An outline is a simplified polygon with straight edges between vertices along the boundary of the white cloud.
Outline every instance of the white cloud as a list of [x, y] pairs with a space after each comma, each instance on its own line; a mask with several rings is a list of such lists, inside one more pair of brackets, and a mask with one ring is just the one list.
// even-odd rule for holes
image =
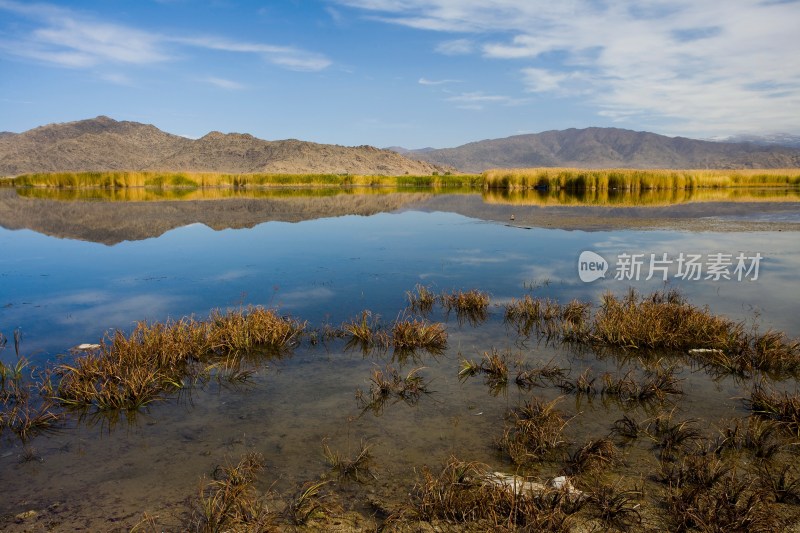
[[462, 80], [449, 79], [437, 80], [429, 80], [423, 77], [418, 80], [419, 85], [433, 86], [442, 85], [452, 83], [458, 83]]
[[569, 77], [565, 74], [551, 72], [544, 69], [532, 68], [525, 68], [522, 71], [526, 88], [529, 92], [543, 92], [556, 91], [561, 87], [561, 83]]
[[[657, 0], [644, 4], [622, 1], [566, 0], [559, 2], [520, 0], [339, 0], [343, 4], [368, 11], [381, 20], [405, 26], [442, 32], [481, 35], [483, 58], [518, 62], [525, 91], [583, 95], [600, 115], [642, 124], [667, 124], [678, 133], [707, 136], [734, 131], [800, 131], [800, 33], [796, 29], [800, 14], [800, 1], [770, 2], [759, 0]], [[471, 40], [462, 39], [465, 45], [461, 53], [475, 53]]]
[[172, 42], [188, 46], [235, 53], [251, 53], [260, 55], [267, 61], [292, 70], [305, 71], [318, 71], [329, 67], [332, 62], [322, 55], [288, 46], [280, 46], [256, 43], [234, 41], [214, 36], [205, 36], [203, 37], [171, 38], [167, 39]]
[[179, 48], [197, 48], [258, 55], [268, 62], [287, 69], [301, 71], [318, 71], [327, 68], [332, 63], [325, 56], [293, 47], [261, 43], [239, 42], [215, 36], [203, 36], [177, 37], [106, 22], [63, 8], [47, 4], [24, 4], [7, 0], [0, 0], [0, 11], [11, 12], [30, 19], [40, 26], [30, 32], [0, 41], [0, 50], [15, 56], [72, 68], [88, 68], [108, 64], [149, 65], [177, 59]]
[[214, 77], [208, 77], [201, 81], [203, 81], [210, 84], [222, 89], [231, 90], [240, 90], [245, 88], [244, 85], [234, 81], [222, 78]]
[[441, 42], [435, 49], [438, 53], [446, 55], [466, 55], [472, 53], [474, 50], [474, 44], [469, 39], [458, 39]]
[[445, 100], [458, 104], [461, 109], [480, 110], [484, 109], [485, 104], [498, 104], [510, 106], [519, 105], [527, 101], [524, 99], [514, 98], [506, 95], [486, 94], [481, 91], [476, 91], [472, 92], [466, 92], [447, 97]]

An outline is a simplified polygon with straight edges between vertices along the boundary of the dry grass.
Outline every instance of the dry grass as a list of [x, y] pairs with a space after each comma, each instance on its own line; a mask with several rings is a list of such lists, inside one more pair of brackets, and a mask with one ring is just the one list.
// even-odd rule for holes
[[461, 367], [459, 373], [459, 380], [463, 380], [483, 372], [485, 379], [491, 390], [498, 392], [504, 389], [508, 382], [508, 354], [500, 353], [495, 348], [490, 352], [484, 352], [482, 360], [480, 363], [465, 359], [461, 361]]
[[411, 318], [400, 318], [393, 325], [391, 331], [391, 337], [388, 341], [389, 345], [396, 349], [405, 350], [410, 350], [423, 349], [434, 353], [443, 351], [447, 345], [447, 333], [443, 324], [439, 323], [431, 323], [423, 319]]
[[524, 465], [537, 462], [547, 457], [553, 452], [566, 446], [567, 442], [562, 433], [569, 420], [565, 415], [555, 408], [560, 398], [547, 403], [533, 398], [522, 406], [509, 410], [506, 416], [507, 423], [503, 434], [497, 443], [500, 450], [504, 452], [513, 462], [519, 465]]
[[600, 520], [606, 530], [627, 531], [642, 524], [642, 517], [639, 511], [640, 503], [642, 495], [641, 491], [632, 489], [622, 489], [618, 485], [602, 484], [590, 493], [588, 503], [592, 515]]
[[702, 434], [697, 427], [697, 419], [690, 419], [678, 421], [673, 421], [674, 410], [667, 413], [663, 413], [650, 420], [645, 431], [655, 441], [655, 446], [659, 451], [659, 458], [663, 461], [669, 461], [673, 460], [686, 450], [690, 444], [702, 441]]
[[[535, 335], [548, 340], [600, 348], [604, 346], [625, 350], [641, 350], [654, 353], [666, 350], [686, 354], [699, 363], [717, 373], [750, 376], [757, 372], [763, 372], [775, 377], [800, 372], [800, 340], [786, 338], [784, 333], [771, 330], [761, 334], [754, 328], [747, 329], [743, 323], [712, 314], [708, 308], [699, 308], [687, 302], [681, 294], [674, 290], [656, 291], [643, 297], [631, 288], [622, 298], [610, 293], [603, 294], [600, 307], [593, 311], [591, 304], [575, 300], [563, 306], [556, 301], [526, 296], [507, 305], [504, 314], [505, 321], [513, 326], [521, 336]], [[660, 384], [654, 383], [654, 392]]]
[[450, 293], [444, 293], [440, 296], [442, 304], [447, 313], [455, 310], [459, 323], [466, 321], [474, 326], [480, 324], [488, 318], [488, 307], [490, 302], [490, 298], [488, 294], [475, 289], [467, 291], [457, 291]]
[[720, 453], [727, 450], [742, 451], [749, 451], [756, 459], [770, 459], [782, 449], [783, 445], [779, 437], [782, 427], [781, 423], [773, 420], [763, 419], [752, 415], [745, 420], [737, 419], [725, 427], [720, 429], [720, 434], [716, 441], [716, 451]]
[[481, 176], [473, 175], [394, 176], [341, 174], [240, 174], [180, 172], [118, 171], [104, 171], [106, 172], [52, 173], [26, 174], [4, 181], [6, 185], [18, 187], [87, 188], [120, 189], [138, 187], [144, 187], [160, 189], [175, 188], [206, 188], [213, 187], [236, 188], [261, 187], [351, 187], [355, 186], [366, 187], [384, 186], [391, 187], [480, 187], [483, 181]]
[[253, 486], [257, 473], [264, 468], [264, 459], [260, 454], [251, 453], [244, 456], [237, 465], [218, 467], [211, 480], [204, 480], [194, 501], [189, 520], [189, 527], [191, 531], [206, 532], [235, 531], [263, 531], [272, 528], [274, 518]]
[[535, 494], [511, 490], [485, 481], [490, 474], [488, 466], [474, 462], [465, 462], [451, 458], [436, 475], [426, 468], [422, 470], [422, 478], [413, 491], [415, 513], [423, 520], [444, 520], [450, 523], [470, 525], [483, 531], [512, 530], [564, 532], [571, 530], [572, 522], [571, 515], [581, 506], [560, 491], [550, 490]]
[[295, 493], [291, 495], [282, 514], [285, 519], [293, 526], [303, 526], [308, 524], [311, 520], [324, 518], [331, 514], [332, 508], [326, 503], [326, 495], [322, 494], [322, 490], [329, 481], [309, 481], [302, 484]]
[[581, 447], [577, 449], [567, 457], [562, 473], [571, 476], [575, 476], [605, 468], [609, 468], [619, 463], [619, 459], [617, 450], [613, 442], [606, 438], [602, 438], [589, 441]]
[[669, 486], [665, 506], [665, 518], [672, 531], [730, 532], [734, 531], [767, 533], [781, 530], [781, 522], [771, 505], [770, 496], [752, 480], [738, 478], [733, 471], [696, 484], [693, 476]]
[[359, 344], [365, 352], [375, 347], [388, 348], [393, 348], [397, 351], [403, 352], [407, 351], [411, 352], [420, 349], [433, 353], [440, 353], [447, 347], [447, 333], [443, 324], [427, 321], [421, 318], [401, 316], [391, 325], [388, 331], [383, 330], [378, 317], [373, 317], [370, 311], [362, 311], [361, 318], [343, 324], [342, 329], [351, 339], [350, 343]]
[[[190, 319], [149, 324], [140, 321], [128, 336], [119, 330], [105, 337], [99, 348], [75, 359], [74, 363], [58, 365], [55, 373], [60, 379], [52, 395], [53, 400], [65, 406], [82, 408], [91, 407], [100, 410], [135, 410], [186, 387], [186, 380], [200, 379], [212, 368], [237, 369], [242, 358], [258, 350], [266, 350], [270, 356], [290, 348], [305, 328], [305, 324], [292, 319], [278, 316], [274, 311], [256, 307], [250, 308], [224, 313], [214, 311], [208, 321], [201, 322]], [[244, 371], [236, 370], [233, 375], [236, 380]]]
[[539, 386], [554, 385], [562, 382], [566, 377], [568, 370], [557, 366], [551, 361], [550, 362], [532, 367], [525, 365], [519, 370], [515, 379], [515, 383], [521, 388], [529, 390], [534, 386]]
[[373, 459], [371, 449], [373, 446], [362, 439], [358, 451], [354, 457], [343, 455], [336, 451], [331, 450], [326, 441], [323, 441], [323, 453], [332, 470], [336, 472], [337, 476], [341, 478], [351, 479], [359, 482], [368, 477], [375, 479], [375, 475], [371, 471], [371, 464]]
[[381, 340], [379, 333], [380, 328], [378, 316], [373, 316], [370, 310], [364, 310], [359, 318], [343, 324], [342, 329], [345, 333], [351, 337], [352, 342], [360, 345], [363, 349], [368, 350]]
[[436, 300], [436, 296], [429, 288], [417, 283], [415, 287], [415, 292], [407, 291], [406, 296], [408, 300], [411, 311], [416, 313], [418, 312], [426, 315], [430, 313]]
[[682, 189], [740, 187], [783, 187], [800, 185], [800, 169], [741, 170], [721, 170], [613, 169], [531, 168], [529, 169], [499, 169], [486, 171], [483, 175], [485, 189], [523, 189], [540, 188], [545, 189], [604, 190], [613, 189], [630, 190], [653, 189]]
[[386, 402], [390, 400], [403, 401], [409, 405], [415, 405], [422, 395], [430, 392], [424, 379], [419, 373], [424, 367], [415, 368], [411, 370], [403, 377], [395, 368], [390, 365], [383, 369], [375, 368], [371, 376], [369, 393], [365, 394], [361, 389], [356, 391], [356, 397], [364, 410], [371, 410], [376, 413], [380, 413]]
[[773, 420], [779, 423], [795, 436], [800, 437], [800, 393], [777, 392], [768, 389], [762, 385], [756, 384], [753, 388], [749, 400], [746, 402], [753, 413], [761, 417]]
[[[16, 360], [14, 364], [6, 364], [0, 361], [0, 437], [7, 429], [25, 445], [37, 434], [58, 431], [64, 414], [58, 413], [49, 399], [40, 397], [40, 392], [45, 385], [32, 379], [32, 374], [39, 372], [31, 367], [29, 360], [20, 353], [20, 348], [22, 337], [20, 330], [15, 330], [13, 335]], [[7, 343], [6, 337], [0, 333], [0, 353], [4, 350]]]

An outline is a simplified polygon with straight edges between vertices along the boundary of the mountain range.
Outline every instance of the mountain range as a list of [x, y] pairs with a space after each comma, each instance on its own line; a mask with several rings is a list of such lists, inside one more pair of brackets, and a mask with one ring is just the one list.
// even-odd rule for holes
[[242, 173], [339, 173], [400, 175], [404, 174], [427, 175], [452, 171], [481, 172], [490, 168], [551, 167], [608, 168], [800, 168], [800, 147], [782, 146], [774, 142], [714, 142], [613, 128], [570, 129], [479, 141], [453, 148], [408, 150], [404, 148], [377, 149], [371, 146], [350, 147], [293, 140], [266, 141], [248, 134], [211, 132], [197, 140], [166, 133], [151, 125], [99, 116], [93, 119], [46, 125], [20, 133], [0, 132], [0, 176], [12, 176], [25, 173], [78, 171], [147, 170]]
[[340, 173], [396, 175], [411, 174], [423, 175], [454, 170], [430, 163], [413, 160], [389, 150], [381, 150], [370, 146], [348, 147], [307, 142], [296, 140], [265, 141], [247, 134], [211, 132], [199, 139], [191, 139], [163, 132], [154, 126], [130, 121], [116, 121], [104, 115], [93, 119], [42, 126], [19, 134], [5, 132], [0, 135], [0, 176], [11, 176], [27, 173], [72, 171], [153, 170], [241, 173]]
[[548, 167], [608, 168], [614, 167], [635, 168], [682, 168], [686, 169], [711, 168], [789, 168], [800, 167], [800, 147], [794, 147], [752, 142], [720, 142], [697, 140], [681, 137], [669, 137], [652, 133], [613, 128], [571, 129], [530, 134], [473, 142], [454, 148], [432, 150], [428, 148], [403, 152], [407, 156], [441, 165], [449, 165], [465, 172], [480, 172], [490, 168]]

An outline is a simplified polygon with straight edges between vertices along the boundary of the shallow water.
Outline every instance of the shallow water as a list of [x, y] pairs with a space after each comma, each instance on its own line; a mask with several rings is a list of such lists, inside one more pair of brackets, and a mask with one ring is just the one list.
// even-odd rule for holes
[[[731, 264], [730, 279], [677, 280], [677, 263], [670, 264], [665, 277], [692, 301], [737, 320], [753, 321], [800, 336], [799, 296], [800, 240], [797, 232], [701, 232], [629, 229], [590, 231], [522, 227], [454, 212], [431, 210], [428, 195], [410, 194], [381, 205], [358, 206], [353, 214], [321, 219], [295, 212], [298, 222], [268, 221], [247, 227], [216, 229], [198, 223], [183, 225], [141, 238], [82, 240], [64, 237], [45, 217], [53, 214], [50, 204], [37, 206], [45, 212], [32, 229], [0, 229], [0, 331], [9, 336], [15, 327], [23, 330], [22, 352], [41, 366], [64, 359], [71, 345], [98, 341], [109, 328], [128, 330], [136, 320], [159, 321], [193, 314], [202, 319], [213, 309], [263, 304], [308, 321], [311, 328], [340, 324], [368, 308], [388, 322], [406, 311], [405, 292], [420, 283], [437, 292], [476, 288], [492, 294], [492, 311], [488, 321], [474, 327], [436, 310], [430, 319], [446, 321], [449, 337], [445, 353], [398, 360], [391, 351], [362, 354], [336, 339], [313, 346], [305, 342], [283, 359], [266, 361], [247, 387], [225, 387], [213, 382], [185, 396], [154, 405], [131, 421], [74, 420], [58, 435], [37, 437], [33, 443], [38, 459], [21, 463], [22, 447], [6, 434], [0, 452], [0, 484], [9, 495], [0, 504], [0, 515], [59, 505], [44, 513], [65, 531], [82, 520], [99, 528], [130, 527], [145, 512], [179, 513], [184, 499], [195, 493], [199, 477], [250, 450], [262, 452], [269, 463], [261, 488], [287, 489], [328, 472], [322, 453], [323, 439], [338, 451], [354, 450], [363, 438], [373, 442], [377, 480], [351, 490], [404, 495], [413, 482], [415, 467], [439, 464], [450, 455], [485, 462], [498, 469], [511, 468], [493, 446], [503, 429], [503, 412], [532, 396], [551, 399], [562, 394], [554, 387], [523, 391], [513, 385], [493, 396], [480, 375], [462, 382], [457, 379], [460, 358], [479, 360], [482, 353], [495, 348], [530, 363], [553, 361], [577, 374], [585, 368], [622, 373], [638, 365], [522, 338], [502, 322], [502, 304], [531, 293], [565, 302], [575, 298], [597, 302], [605, 290], [621, 294], [631, 287], [645, 293], [664, 287], [662, 272], [646, 280], [649, 255], [674, 261], [681, 253], [701, 255], [705, 265], [716, 254], [762, 258], [756, 280], [753, 271], [739, 282]], [[708, 421], [746, 414], [740, 402], [731, 400], [750, 388], [731, 379], [714, 381], [703, 372], [684, 367], [679, 373], [686, 393], [676, 401], [680, 414]], [[368, 391], [371, 371], [392, 364], [404, 373], [419, 366], [432, 391], [413, 405], [388, 402], [380, 414], [362, 411], [354, 396], [357, 389]], [[621, 408], [567, 395], [559, 406], [574, 417], [566, 433], [576, 442], [606, 435]], [[590, 249], [610, 263], [605, 277], [586, 284], [578, 275], [580, 253]], [[614, 279], [621, 254], [643, 254], [644, 266], [638, 279]], [[247, 204], [247, 212], [269, 218], [273, 204]], [[85, 214], [84, 235], [100, 235], [98, 227]], [[72, 220], [71, 234], [81, 231], [81, 220]], [[14, 361], [10, 346], [0, 356]], [[211, 212], [198, 207], [198, 221]], [[66, 203], [77, 213], [86, 206]], [[160, 210], [179, 209], [168, 202]]]

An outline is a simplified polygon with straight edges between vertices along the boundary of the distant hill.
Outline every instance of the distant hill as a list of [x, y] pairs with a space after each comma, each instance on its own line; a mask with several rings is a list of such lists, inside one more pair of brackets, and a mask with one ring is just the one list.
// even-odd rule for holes
[[605, 168], [616, 167], [639, 168], [789, 168], [800, 167], [800, 149], [782, 146], [705, 141], [613, 128], [587, 128], [545, 132], [469, 143], [455, 148], [407, 152], [408, 156], [438, 164], [452, 166], [464, 172], [480, 172], [490, 168], [549, 167]]
[[349, 147], [319, 144], [295, 140], [265, 141], [246, 134], [227, 134], [212, 132], [199, 139], [194, 140], [163, 132], [154, 126], [128, 121], [116, 121], [103, 115], [93, 119], [42, 126], [22, 133], [0, 135], [0, 175], [10, 176], [38, 172], [126, 170], [160, 170], [243, 173], [338, 173], [395, 175], [410, 174], [428, 175], [453, 169], [426, 162], [416, 161], [389, 150], [381, 150], [369, 146]]

